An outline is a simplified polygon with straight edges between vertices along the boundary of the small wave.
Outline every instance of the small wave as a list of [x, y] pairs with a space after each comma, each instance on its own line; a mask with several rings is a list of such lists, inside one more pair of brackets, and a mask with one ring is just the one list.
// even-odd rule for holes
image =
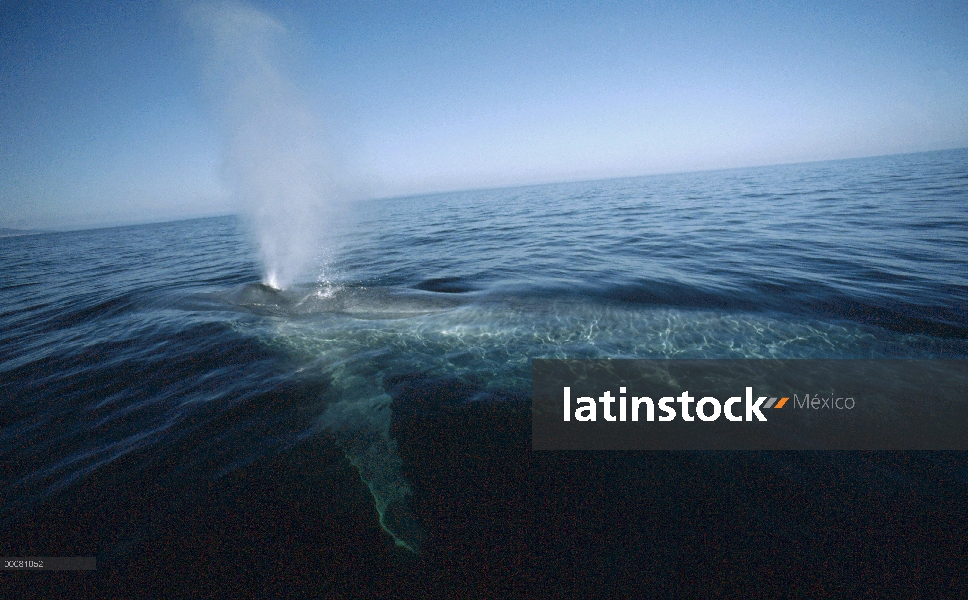
[[472, 292], [479, 289], [466, 279], [459, 277], [440, 277], [423, 280], [414, 287], [419, 290], [441, 293], [456, 294]]

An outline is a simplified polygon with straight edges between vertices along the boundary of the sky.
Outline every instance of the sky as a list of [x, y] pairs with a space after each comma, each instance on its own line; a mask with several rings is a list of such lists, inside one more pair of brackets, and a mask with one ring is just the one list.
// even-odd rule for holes
[[[0, 228], [66, 228], [233, 213], [251, 180], [239, 174], [260, 169], [262, 157], [271, 156], [277, 174], [286, 172], [276, 148], [313, 155], [297, 168], [320, 168], [327, 183], [313, 192], [346, 199], [881, 155], [968, 147], [968, 3], [690, 2], [395, 2], [391, 1], [193, 2], [187, 0], [26, 2], [0, 0]], [[265, 152], [237, 156], [259, 144], [260, 135], [274, 137]]]

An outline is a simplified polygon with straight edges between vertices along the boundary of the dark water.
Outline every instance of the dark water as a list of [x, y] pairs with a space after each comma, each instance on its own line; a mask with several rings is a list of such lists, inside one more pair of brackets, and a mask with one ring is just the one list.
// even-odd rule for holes
[[235, 217], [0, 239], [0, 521], [5, 556], [98, 556], [94, 573], [6, 573], [9, 580], [98, 595], [231, 589], [330, 597], [398, 595], [657, 595], [764, 593], [803, 596], [901, 590], [914, 581], [925, 594], [965, 589], [964, 548], [968, 518], [968, 459], [961, 453], [531, 453], [529, 359], [539, 357], [739, 358], [968, 357], [968, 150], [870, 159], [457, 193], [359, 203], [335, 216], [321, 238], [318, 261], [303, 283], [280, 293], [262, 285], [248, 231]]

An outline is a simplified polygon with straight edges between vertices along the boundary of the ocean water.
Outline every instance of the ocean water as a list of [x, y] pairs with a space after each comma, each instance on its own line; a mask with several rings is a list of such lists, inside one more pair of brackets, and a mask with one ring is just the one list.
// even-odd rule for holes
[[[441, 572], [475, 565], [490, 575], [463, 576], [482, 585], [523, 581], [572, 593], [588, 581], [617, 577], [618, 556], [664, 553], [663, 572], [709, 573], [697, 563], [740, 560], [765, 579], [757, 548], [840, 556], [893, 534], [895, 553], [857, 558], [870, 579], [921, 544], [957, 544], [937, 531], [965, 524], [968, 459], [961, 453], [629, 453], [543, 456], [530, 454], [527, 416], [532, 358], [968, 358], [968, 150], [855, 160], [536, 186], [365, 201], [337, 210], [320, 236], [316, 263], [298, 284], [282, 292], [263, 285], [248, 224], [234, 217], [2, 238], [0, 246], [0, 517], [10, 556], [97, 555], [114, 584], [166, 580], [164, 564], [187, 552], [184, 539], [229, 547], [231, 556], [276, 544], [273, 556], [246, 564], [249, 571], [284, 557], [322, 570], [298, 583], [325, 596], [350, 589], [379, 596], [419, 571], [433, 585], [454, 591], [461, 585]], [[214, 526], [207, 513], [235, 513], [255, 495], [274, 499], [266, 514]], [[670, 530], [650, 511], [677, 498], [699, 512]], [[800, 502], [787, 520], [771, 515], [750, 498], [765, 486], [777, 503]], [[709, 503], [724, 514], [734, 505], [748, 524], [747, 533], [717, 525]], [[898, 509], [947, 511], [941, 521], [883, 520]], [[632, 534], [621, 523], [646, 517], [652, 533]], [[286, 505], [317, 519], [296, 529]], [[821, 576], [804, 573], [790, 581], [811, 590]], [[625, 505], [617, 520], [608, 516], [608, 501]], [[592, 575], [555, 578], [591, 564]], [[223, 584], [242, 566], [222, 564]], [[288, 534], [269, 533], [281, 521]], [[836, 527], [825, 534], [822, 516]]]

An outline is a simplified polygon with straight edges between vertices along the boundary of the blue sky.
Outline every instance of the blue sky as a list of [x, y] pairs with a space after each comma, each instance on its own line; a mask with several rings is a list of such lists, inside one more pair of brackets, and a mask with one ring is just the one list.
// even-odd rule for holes
[[[650, 3], [344, 2], [205, 3], [206, 10], [259, 16], [263, 31], [234, 30], [237, 38], [219, 51], [246, 52], [257, 44], [277, 86], [266, 102], [285, 103], [312, 120], [315, 134], [291, 147], [309, 147], [328, 175], [327, 195], [380, 197], [434, 191], [868, 156], [968, 146], [968, 3]], [[245, 119], [262, 119], [259, 110], [235, 111], [225, 72], [213, 74], [211, 31], [200, 34], [193, 2], [74, 2], [0, 3], [0, 227], [65, 227], [158, 220], [234, 211], [242, 182], [231, 176], [233, 133]], [[277, 127], [284, 110], [249, 133], [272, 129], [281, 148], [303, 126]]]

